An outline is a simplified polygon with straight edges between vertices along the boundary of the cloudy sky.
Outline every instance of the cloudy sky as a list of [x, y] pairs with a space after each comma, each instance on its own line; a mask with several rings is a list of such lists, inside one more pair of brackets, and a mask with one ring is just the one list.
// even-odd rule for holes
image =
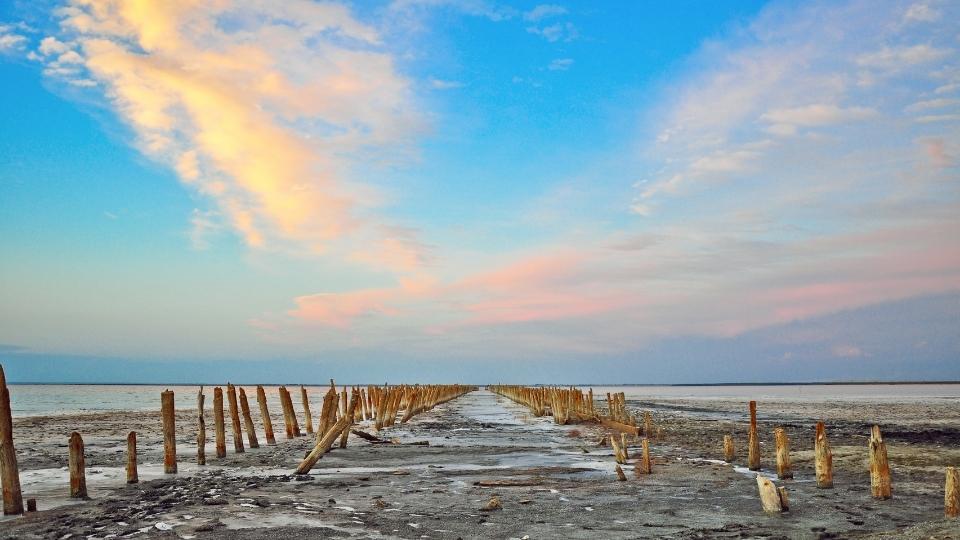
[[403, 0], [345, 3], [304, 0], [13, 1], [0, 5], [0, 355], [12, 380], [195, 381], [227, 369], [255, 381], [336, 377], [345, 382], [420, 380], [643, 383], [875, 379], [960, 379], [960, 7], [950, 1], [776, 2], [500, 2], [480, 0]]

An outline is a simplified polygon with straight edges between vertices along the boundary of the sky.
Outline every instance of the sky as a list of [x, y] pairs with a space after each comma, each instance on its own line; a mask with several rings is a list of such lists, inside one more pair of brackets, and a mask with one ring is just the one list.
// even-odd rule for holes
[[0, 4], [0, 356], [11, 382], [210, 382], [233, 373], [235, 382], [360, 382], [677, 383], [869, 380], [960, 380], [960, 5], [950, 1], [524, 2], [425, 0], [336, 1], [192, 0], [14, 0]]

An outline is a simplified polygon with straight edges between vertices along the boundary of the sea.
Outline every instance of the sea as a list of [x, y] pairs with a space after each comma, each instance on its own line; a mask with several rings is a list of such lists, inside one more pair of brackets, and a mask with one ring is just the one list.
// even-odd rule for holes
[[[815, 402], [860, 401], [881, 401], [895, 403], [914, 403], [956, 401], [960, 406], [960, 383], [943, 383], [921, 384], [902, 383], [898, 384], [822, 384], [748, 385], [647, 385], [597, 386], [579, 385], [582, 389], [593, 388], [597, 400], [604, 398], [607, 392], [624, 392], [627, 399], [742, 400], [770, 400]], [[167, 389], [175, 391], [177, 408], [195, 408], [199, 386], [181, 385], [136, 385], [10, 384], [12, 416], [17, 417], [94, 413], [112, 411], [155, 410], [159, 408], [161, 392]], [[306, 386], [313, 408], [318, 408], [328, 386]], [[265, 386], [270, 410], [280, 410], [277, 386]], [[243, 386], [252, 406], [256, 407], [256, 386]], [[291, 386], [286, 387], [291, 391], [295, 408], [300, 409], [299, 387]], [[205, 391], [207, 408], [212, 407], [213, 389], [207, 385]]]

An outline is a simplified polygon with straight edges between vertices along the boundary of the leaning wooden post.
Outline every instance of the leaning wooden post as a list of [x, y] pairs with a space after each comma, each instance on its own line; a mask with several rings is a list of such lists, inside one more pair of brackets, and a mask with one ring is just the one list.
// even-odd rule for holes
[[824, 489], [833, 487], [832, 462], [832, 454], [825, 430], [825, 426], [823, 422], [816, 423], [814, 458], [815, 458], [815, 469], [817, 482], [817, 486]]
[[786, 479], [793, 478], [792, 465], [790, 455], [789, 439], [784, 428], [780, 427], [775, 429], [776, 455], [777, 473], [779, 479]]
[[139, 483], [138, 474], [137, 443], [137, 437], [136, 432], [132, 431], [128, 433], [127, 440], [127, 452], [126, 475], [126, 483], [130, 484]]
[[248, 401], [245, 391], [242, 387], [239, 390], [240, 404], [243, 415], [244, 423], [248, 438], [250, 448], [259, 448], [259, 445], [254, 424], [252, 418]]
[[302, 404], [304, 409], [304, 419], [306, 426], [306, 431], [308, 435], [314, 433], [314, 429], [312, 420], [312, 416], [310, 408], [308, 393], [305, 387], [302, 384], [300, 387]]
[[215, 431], [215, 437], [216, 457], [221, 458], [226, 457], [226, 448], [225, 427], [223, 401], [223, 393], [221, 387], [215, 387], [214, 392], [214, 409]]
[[873, 497], [877, 499], [888, 499], [892, 496], [892, 492], [888, 460], [886, 448], [878, 425], [872, 427], [869, 446], [870, 452], [871, 490]]
[[10, 404], [10, 398], [2, 365], [0, 365], [0, 482], [2, 482], [3, 511], [5, 515], [18, 515], [23, 514], [23, 504], [17, 460], [13, 439], [12, 424], [12, 414]]
[[785, 488], [778, 489], [772, 481], [758, 474], [756, 478], [761, 502], [764, 511], [770, 513], [777, 513], [785, 511], [789, 505]]
[[727, 463], [731, 462], [735, 460], [736, 456], [734, 441], [732, 435], [724, 435], [724, 458]]
[[944, 507], [945, 518], [957, 518], [960, 514], [960, 471], [955, 467], [946, 467]]
[[760, 470], [760, 452], [759, 441], [757, 432], [756, 411], [756, 401], [749, 401], [750, 421], [750, 425], [748, 439], [748, 466], [749, 470], [754, 471]]
[[161, 393], [161, 410], [163, 431], [164, 449], [164, 470], [166, 474], [177, 474], [176, 438], [174, 410], [174, 391], [167, 390]]
[[205, 397], [203, 391], [203, 387], [201, 386], [198, 392], [197, 401], [198, 399], [198, 424], [197, 447], [197, 461], [198, 465], [205, 465], [206, 463], [205, 453], [206, 433], [204, 414], [204, 403]]
[[268, 445], [275, 445], [276, 442], [271, 419], [267, 404], [266, 395], [262, 386], [258, 385], [257, 388], [257, 398], [265, 431], [265, 435]]
[[69, 442], [69, 451], [68, 464], [70, 480], [70, 497], [84, 499], [88, 497], [85, 479], [85, 469], [84, 444], [81, 435], [77, 432], [73, 432], [70, 437]]
[[236, 390], [234, 385], [228, 383], [227, 388], [227, 394], [230, 414], [232, 424], [233, 440], [235, 448], [235, 453], [242, 453], [245, 451], [239, 414], [239, 410]]

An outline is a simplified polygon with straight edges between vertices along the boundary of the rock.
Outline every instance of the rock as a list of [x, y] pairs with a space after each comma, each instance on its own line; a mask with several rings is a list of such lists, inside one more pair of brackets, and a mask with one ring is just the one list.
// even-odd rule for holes
[[480, 511], [488, 512], [491, 511], [502, 510], [502, 504], [500, 500], [497, 496], [493, 496], [484, 506], [480, 508]]

